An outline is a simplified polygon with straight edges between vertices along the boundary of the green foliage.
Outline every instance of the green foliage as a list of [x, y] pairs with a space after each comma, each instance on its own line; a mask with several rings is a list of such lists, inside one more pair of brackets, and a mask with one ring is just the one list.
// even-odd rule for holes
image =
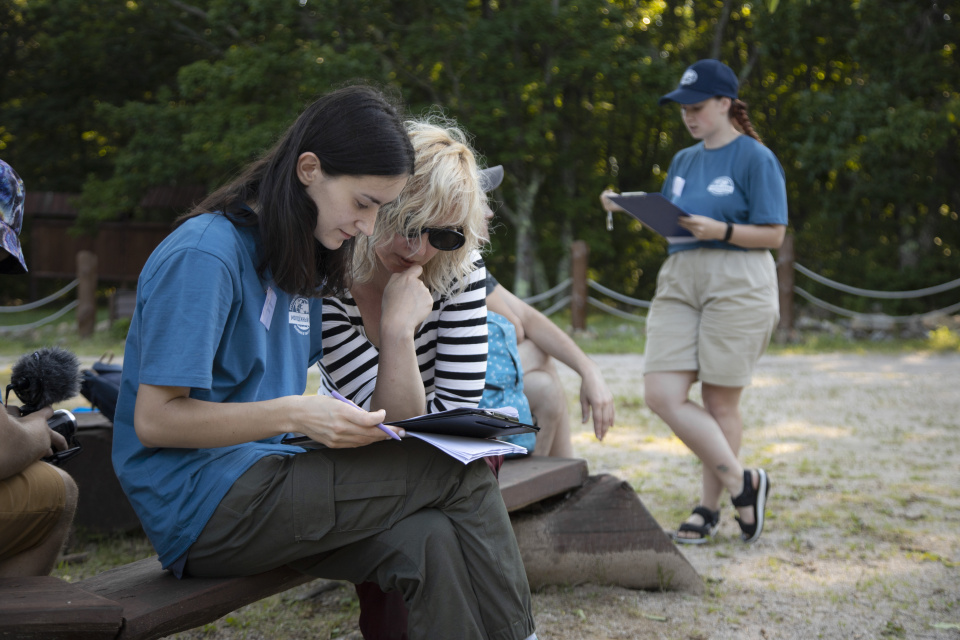
[[[602, 188], [658, 191], [676, 151], [692, 143], [674, 106], [660, 108], [655, 102], [696, 58], [719, 57], [737, 70], [754, 125], [785, 166], [798, 261], [821, 274], [867, 289], [913, 289], [955, 278], [960, 247], [960, 193], [952, 186], [960, 161], [960, 66], [956, 65], [957, 29], [939, 6], [914, 0], [747, 2], [584, 0], [580, 2], [447, 2], [439, 0], [210, 0], [118, 3], [107, 0], [34, 0], [6, 4], [0, 11], [0, 53], [13, 62], [0, 80], [0, 155], [19, 168], [30, 190], [82, 191], [79, 207], [88, 228], [118, 216], [144, 219], [152, 214], [138, 205], [154, 186], [217, 187], [270, 145], [309, 99], [350, 79], [363, 78], [398, 89], [414, 114], [438, 105], [468, 128], [488, 163], [507, 167], [490, 265], [502, 282], [543, 290], [567, 276], [570, 242], [581, 238], [591, 246], [591, 277], [626, 295], [650, 299], [665, 252], [664, 242], [620, 215], [609, 233], [597, 197]], [[943, 300], [889, 302], [885, 312], [907, 314], [938, 307]], [[814, 284], [808, 290], [839, 305], [869, 312], [869, 301], [841, 299]]]
[[929, 332], [928, 336], [929, 346], [932, 350], [940, 352], [953, 351], [960, 351], [960, 335], [945, 326], [941, 326], [935, 330]]
[[[762, 104], [763, 132], [787, 169], [792, 224], [797, 236], [798, 260], [820, 274], [871, 289], [908, 291], [955, 278], [960, 227], [957, 223], [958, 197], [947, 176], [954, 172], [960, 157], [957, 123], [959, 74], [954, 61], [957, 38], [951, 19], [935, 6], [906, 1], [843, 3], [812, 0], [784, 4], [772, 18], [759, 23], [755, 33], [769, 55], [762, 57], [754, 72], [763, 82]], [[883, 306], [888, 313], [914, 313], [934, 309], [940, 300], [898, 302]], [[855, 310], [870, 311], [864, 299], [840, 301], [814, 285], [809, 291]]]

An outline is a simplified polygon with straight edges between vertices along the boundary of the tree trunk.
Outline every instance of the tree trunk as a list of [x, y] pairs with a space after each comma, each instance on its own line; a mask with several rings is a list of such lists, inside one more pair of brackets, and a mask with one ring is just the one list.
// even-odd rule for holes
[[536, 248], [533, 219], [533, 210], [537, 195], [543, 182], [543, 175], [537, 170], [533, 170], [529, 182], [518, 189], [515, 206], [510, 208], [504, 207], [504, 211], [515, 227], [516, 235], [516, 264], [513, 293], [522, 299], [532, 294], [531, 285], [535, 272]]

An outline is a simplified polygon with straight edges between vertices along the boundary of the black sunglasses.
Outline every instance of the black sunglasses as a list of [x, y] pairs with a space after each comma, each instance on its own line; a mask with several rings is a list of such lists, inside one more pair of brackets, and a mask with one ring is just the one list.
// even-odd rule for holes
[[408, 240], [413, 240], [419, 237], [423, 234], [428, 234], [428, 240], [431, 246], [441, 251], [454, 251], [464, 246], [465, 242], [465, 237], [461, 228], [434, 228], [424, 227], [418, 230], [414, 229], [408, 231], [406, 236]]

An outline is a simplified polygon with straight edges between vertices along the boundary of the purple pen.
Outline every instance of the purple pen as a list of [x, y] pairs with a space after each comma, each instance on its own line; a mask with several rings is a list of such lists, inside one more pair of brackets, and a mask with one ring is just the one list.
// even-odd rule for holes
[[[343, 396], [335, 390], [331, 390], [331, 393], [334, 398], [362, 410], [363, 409], [350, 400]], [[385, 425], [381, 423], [376, 426], [383, 431], [393, 439], [398, 441], [401, 440], [400, 436], [385, 426]]]

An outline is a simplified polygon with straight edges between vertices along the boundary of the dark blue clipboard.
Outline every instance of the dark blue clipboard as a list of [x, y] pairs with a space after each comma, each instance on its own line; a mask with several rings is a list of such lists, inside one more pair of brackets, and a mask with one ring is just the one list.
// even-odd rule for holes
[[690, 215], [675, 205], [660, 193], [643, 193], [638, 192], [607, 197], [622, 208], [628, 213], [643, 224], [671, 242], [692, 242], [696, 240], [690, 232], [679, 225], [678, 220], [680, 216]]

